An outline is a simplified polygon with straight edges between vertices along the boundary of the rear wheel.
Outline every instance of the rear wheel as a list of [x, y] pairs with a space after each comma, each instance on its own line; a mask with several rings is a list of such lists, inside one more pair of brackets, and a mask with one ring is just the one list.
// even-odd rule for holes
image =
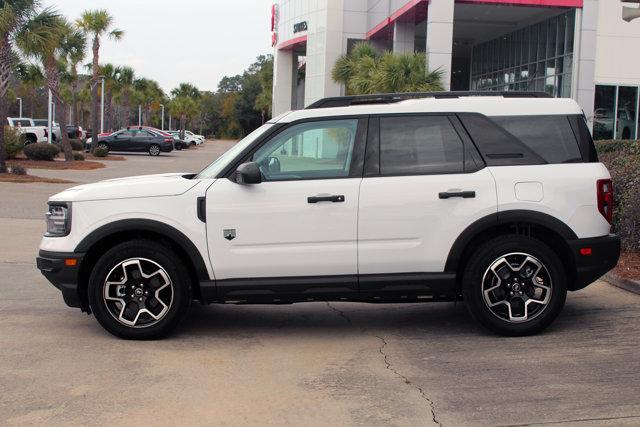
[[136, 240], [120, 244], [107, 251], [95, 265], [89, 281], [89, 300], [92, 311], [100, 324], [112, 334], [125, 339], [152, 339], [159, 338], [169, 333], [186, 314], [191, 300], [191, 290], [189, 274], [175, 253], [161, 244], [146, 240]]
[[511, 336], [521, 336], [534, 334], [546, 328], [558, 315], [564, 305], [567, 289], [565, 273], [556, 253], [547, 245], [536, 239], [517, 236], [501, 236], [485, 243], [472, 256], [463, 274], [463, 293], [466, 304], [471, 313], [482, 325], [499, 334]]
[[149, 148], [148, 151], [149, 155], [154, 156], [159, 156], [161, 149], [160, 151], [160, 146], [156, 144], [152, 144]]
[[30, 134], [25, 136], [25, 143], [26, 145], [36, 143], [37, 141], [37, 139], [35, 135], [32, 135]]

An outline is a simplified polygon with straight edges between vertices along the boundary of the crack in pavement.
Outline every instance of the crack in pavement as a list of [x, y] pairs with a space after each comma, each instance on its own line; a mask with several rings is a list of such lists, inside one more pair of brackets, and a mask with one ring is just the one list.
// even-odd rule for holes
[[[384, 352], [384, 348], [388, 345], [387, 341], [382, 337], [377, 335], [373, 335], [383, 343], [378, 349], [378, 352], [383, 356], [383, 360], [386, 366], [386, 369], [390, 371], [398, 377], [403, 380], [404, 383], [410, 386], [417, 391], [418, 391], [422, 399], [427, 403], [431, 413], [433, 423], [439, 426], [443, 425], [437, 418], [435, 408], [435, 403], [429, 398], [421, 387], [413, 383], [404, 375], [398, 372], [390, 363], [388, 355]], [[327, 301], [326, 304], [330, 310], [335, 312], [349, 323], [349, 325], [353, 326], [353, 322], [350, 318], [344, 311], [340, 310]], [[364, 334], [367, 330], [363, 328], [361, 330]]]

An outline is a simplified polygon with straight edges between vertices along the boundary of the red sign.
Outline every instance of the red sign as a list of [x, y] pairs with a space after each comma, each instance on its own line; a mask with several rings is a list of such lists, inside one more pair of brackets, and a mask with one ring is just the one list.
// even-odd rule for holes
[[272, 36], [271, 38], [272, 46], [276, 46], [278, 39], [278, 26], [279, 16], [278, 5], [274, 3], [272, 6], [271, 13], [271, 26]]

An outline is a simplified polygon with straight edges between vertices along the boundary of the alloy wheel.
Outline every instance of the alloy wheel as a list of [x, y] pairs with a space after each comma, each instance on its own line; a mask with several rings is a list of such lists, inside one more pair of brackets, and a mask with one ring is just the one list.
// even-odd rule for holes
[[160, 148], [156, 145], [154, 145], [149, 148], [149, 152], [152, 156], [156, 156], [160, 154]]
[[539, 316], [546, 308], [550, 301], [552, 293], [552, 284], [551, 277], [547, 268], [540, 260], [532, 255], [524, 253], [510, 253], [500, 257], [491, 263], [484, 273], [482, 284], [482, 291], [484, 303], [494, 316], [512, 323], [519, 323], [529, 321]]
[[127, 327], [142, 328], [151, 326], [162, 320], [172, 306], [174, 295], [174, 285], [165, 269], [157, 263], [151, 260], [143, 258], [132, 258], [121, 262], [111, 269], [105, 280], [103, 288], [103, 300], [110, 314], [119, 322]]

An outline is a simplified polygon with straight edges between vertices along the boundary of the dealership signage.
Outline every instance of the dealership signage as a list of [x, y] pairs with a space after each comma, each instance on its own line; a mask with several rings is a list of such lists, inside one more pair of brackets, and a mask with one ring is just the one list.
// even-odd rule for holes
[[272, 31], [271, 38], [272, 46], [276, 45], [278, 41], [278, 30], [279, 12], [277, 3], [272, 5], [271, 14], [271, 33]]
[[300, 32], [307, 31], [308, 27], [307, 21], [304, 21], [294, 24], [293, 32], [294, 34]]

